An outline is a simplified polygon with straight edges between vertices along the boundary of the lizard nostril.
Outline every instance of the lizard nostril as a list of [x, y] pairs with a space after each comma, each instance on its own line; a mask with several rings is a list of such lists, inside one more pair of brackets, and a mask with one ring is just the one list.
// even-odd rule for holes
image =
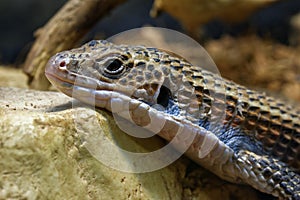
[[66, 62], [64, 61], [60, 62], [59, 65], [60, 67], [64, 67], [66, 64]]

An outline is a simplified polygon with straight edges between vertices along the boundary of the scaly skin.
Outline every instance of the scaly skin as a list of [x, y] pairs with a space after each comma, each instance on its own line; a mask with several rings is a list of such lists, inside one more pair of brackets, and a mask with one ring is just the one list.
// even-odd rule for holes
[[[105, 41], [92, 41], [79, 48], [59, 53], [50, 59], [46, 68], [46, 76], [59, 90], [66, 94], [89, 104], [94, 104], [98, 107], [104, 108], [134, 122], [138, 125], [154, 132], [168, 141], [172, 141], [179, 131], [183, 135], [173, 144], [180, 152], [187, 147], [186, 155], [196, 162], [210, 170], [221, 178], [236, 183], [246, 183], [263, 192], [271, 194], [282, 199], [300, 199], [300, 110], [259, 92], [253, 91], [227, 80], [223, 79], [217, 75], [193, 65], [178, 56], [153, 48], [138, 46], [115, 45]], [[159, 131], [154, 130], [160, 121], [165, 121]], [[130, 115], [123, 114], [126, 109], [123, 105], [128, 105]]]

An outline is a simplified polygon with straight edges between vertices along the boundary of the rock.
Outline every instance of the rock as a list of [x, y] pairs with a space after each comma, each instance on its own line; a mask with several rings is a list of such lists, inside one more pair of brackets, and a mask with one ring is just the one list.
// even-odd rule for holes
[[[258, 199], [256, 191], [248, 187], [231, 184], [221, 180], [209, 172], [194, 164], [185, 157], [181, 158], [172, 164], [162, 169], [147, 173], [127, 173], [112, 169], [96, 159], [92, 156], [79, 128], [85, 128], [85, 134], [99, 134], [99, 137], [106, 137], [123, 145], [122, 147], [139, 151], [147, 151], [150, 146], [159, 147], [165, 142], [157, 136], [145, 141], [140, 141], [132, 138], [121, 131], [117, 126], [110, 113], [100, 110], [95, 111], [82, 105], [68, 97], [58, 92], [45, 92], [22, 89], [1, 87], [0, 92], [0, 113], [1, 117], [0, 134], [0, 199], [190, 199], [194, 198], [209, 199], [231, 199], [235, 197], [239, 199]], [[86, 117], [76, 121], [76, 112]], [[98, 124], [88, 123], [95, 119]], [[123, 157], [124, 162], [130, 162], [127, 158]], [[106, 148], [102, 152], [109, 152]], [[113, 160], [114, 155], [110, 155]]]
[[13, 87], [24, 88], [28, 88], [27, 84], [28, 78], [22, 71], [22, 69], [15, 68], [17, 67], [15, 66], [0, 66], [0, 86]]

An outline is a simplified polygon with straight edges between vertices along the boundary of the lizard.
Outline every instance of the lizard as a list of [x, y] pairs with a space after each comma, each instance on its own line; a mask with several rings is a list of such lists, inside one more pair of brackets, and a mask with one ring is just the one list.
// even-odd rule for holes
[[[81, 101], [119, 114], [138, 125], [154, 132], [155, 126], [159, 121], [164, 121], [164, 126], [156, 133], [169, 142], [175, 137], [178, 130], [184, 130], [184, 137], [175, 143], [175, 147], [180, 151], [186, 142], [186, 138], [193, 138], [185, 154], [191, 159], [223, 179], [233, 183], [247, 184], [256, 189], [282, 199], [300, 199], [300, 111], [298, 107], [284, 102], [260, 92], [249, 89], [192, 64], [183, 58], [173, 53], [150, 47], [139, 45], [117, 45], [105, 40], [93, 40], [80, 47], [58, 53], [52, 57], [46, 65], [45, 74], [49, 81], [60, 91]], [[122, 115], [123, 105], [128, 105], [130, 115]]]

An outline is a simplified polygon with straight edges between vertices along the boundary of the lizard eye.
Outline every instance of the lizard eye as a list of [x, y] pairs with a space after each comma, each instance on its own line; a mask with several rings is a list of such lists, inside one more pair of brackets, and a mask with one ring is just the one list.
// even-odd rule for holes
[[111, 78], [116, 78], [120, 77], [117, 75], [121, 75], [125, 68], [122, 62], [118, 59], [113, 59], [115, 60], [110, 60], [110, 61], [106, 63], [108, 64], [104, 66], [104, 74]]

